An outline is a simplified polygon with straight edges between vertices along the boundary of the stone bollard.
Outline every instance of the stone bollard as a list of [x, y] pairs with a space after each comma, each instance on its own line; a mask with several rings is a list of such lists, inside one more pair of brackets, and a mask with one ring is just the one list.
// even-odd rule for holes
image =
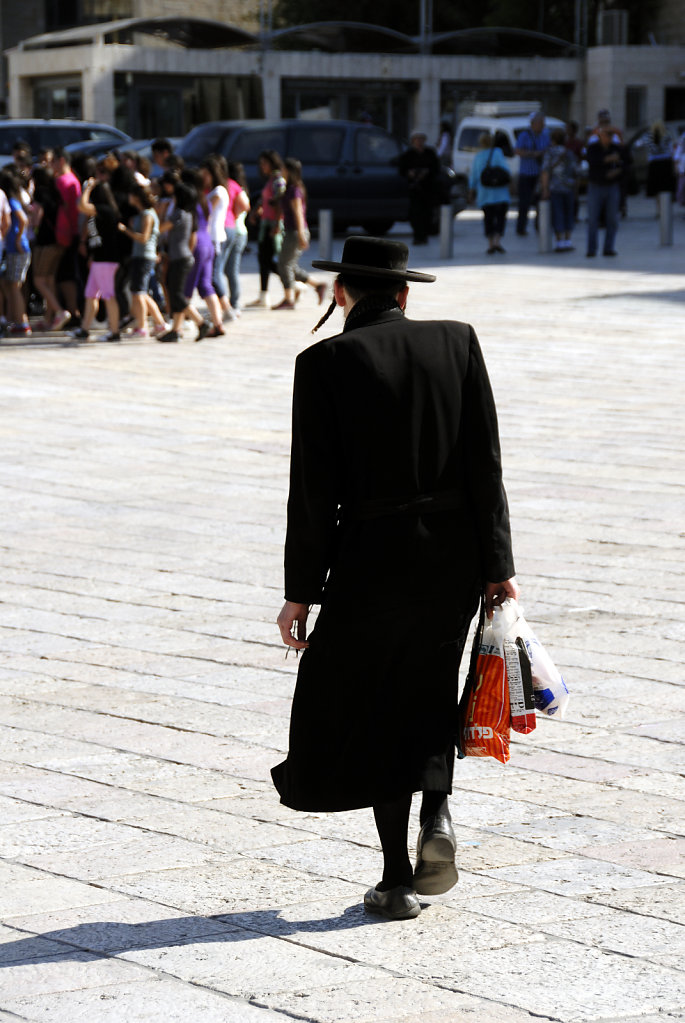
[[321, 209], [318, 215], [318, 230], [319, 258], [325, 260], [331, 260], [332, 256], [333, 238], [333, 214], [331, 209]]
[[672, 192], [659, 192], [657, 198], [659, 215], [660, 233], [660, 246], [673, 246], [673, 207]]
[[440, 259], [449, 259], [453, 258], [454, 233], [454, 212], [451, 205], [444, 205], [440, 207]]
[[552, 251], [552, 234], [551, 211], [551, 201], [548, 199], [540, 199], [538, 205], [538, 213], [537, 217], [539, 253], [548, 253]]

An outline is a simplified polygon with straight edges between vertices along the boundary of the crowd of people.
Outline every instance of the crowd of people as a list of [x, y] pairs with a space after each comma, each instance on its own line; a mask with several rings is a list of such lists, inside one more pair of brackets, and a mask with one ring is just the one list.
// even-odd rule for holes
[[[156, 139], [152, 146], [152, 161], [132, 151], [111, 152], [97, 161], [90, 157], [73, 159], [65, 149], [44, 150], [34, 156], [25, 142], [17, 140], [11, 162], [0, 171], [0, 235], [3, 243], [0, 276], [0, 336], [65, 331], [75, 340], [87, 340], [97, 323], [106, 324], [105, 340], [118, 341], [124, 331], [136, 338], [154, 337], [163, 342], [179, 341], [186, 323], [196, 326], [195, 340], [221, 336], [242, 311], [241, 261], [248, 239], [248, 217], [259, 223], [259, 262], [263, 290], [252, 306], [265, 307], [269, 275], [276, 272], [283, 285], [284, 297], [273, 309], [293, 309], [300, 293], [300, 282], [313, 288], [321, 304], [327, 287], [298, 266], [299, 255], [309, 246], [305, 190], [300, 162], [266, 150], [259, 158], [266, 182], [258, 205], [252, 211], [243, 166], [209, 154], [197, 168], [185, 167], [167, 139]], [[31, 324], [28, 313], [40, 307], [43, 317]], [[197, 291], [207, 315], [202, 315], [192, 300]]]
[[[519, 158], [517, 235], [528, 235], [529, 214], [540, 200], [549, 200], [555, 253], [573, 251], [572, 234], [577, 220], [583, 163], [586, 177], [587, 201], [587, 226], [586, 257], [591, 258], [597, 255], [600, 229], [604, 229], [603, 256], [616, 256], [616, 238], [621, 214], [625, 215], [627, 198], [631, 185], [631, 156], [620, 129], [613, 124], [609, 110], [599, 110], [596, 125], [587, 131], [585, 141], [579, 138], [579, 124], [570, 121], [565, 128], [546, 129], [544, 115], [538, 110], [531, 115], [529, 127], [519, 134], [515, 153]], [[470, 197], [483, 211], [489, 256], [505, 251], [501, 244], [511, 197], [509, 165], [505, 155], [507, 143], [505, 133], [497, 132], [493, 136], [486, 132], [479, 139], [480, 149], [473, 162], [469, 183]], [[685, 206], [685, 134], [675, 148], [661, 122], [655, 122], [647, 136], [647, 196], [656, 196], [662, 192], [672, 192]], [[500, 184], [490, 184], [491, 174], [483, 180], [484, 170], [499, 166], [504, 172]]]

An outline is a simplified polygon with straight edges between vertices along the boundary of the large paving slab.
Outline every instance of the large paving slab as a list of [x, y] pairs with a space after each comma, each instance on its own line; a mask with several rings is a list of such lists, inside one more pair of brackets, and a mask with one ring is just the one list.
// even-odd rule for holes
[[[297, 814], [279, 805], [268, 774], [287, 746], [289, 703], [298, 665], [285, 657], [274, 622], [280, 606], [293, 361], [321, 312], [309, 294], [294, 312], [246, 311], [221, 340], [167, 345], [137, 341], [73, 345], [57, 335], [0, 342], [0, 551], [0, 1021], [119, 1023], [266, 1023], [289, 1018], [321, 1023], [650, 1023], [685, 1020], [685, 418], [685, 221], [676, 218], [674, 247], [661, 248], [653, 203], [637, 198], [618, 233], [618, 258], [585, 260], [581, 223], [573, 254], [539, 255], [535, 237], [505, 236], [506, 256], [486, 257], [480, 215], [469, 211], [457, 219], [454, 258], [441, 262], [437, 240], [412, 252], [411, 265], [438, 273], [437, 285], [411, 289], [409, 315], [467, 319], [479, 333], [497, 398], [523, 610], [567, 678], [572, 695], [566, 720], [542, 720], [530, 736], [515, 736], [509, 765], [472, 759], [457, 763], [452, 807], [459, 840], [460, 882], [446, 896], [426, 901], [416, 921], [388, 923], [364, 916], [361, 895], [379, 877], [381, 856], [370, 810], [336, 815]], [[245, 258], [244, 297], [257, 293], [254, 252]]]

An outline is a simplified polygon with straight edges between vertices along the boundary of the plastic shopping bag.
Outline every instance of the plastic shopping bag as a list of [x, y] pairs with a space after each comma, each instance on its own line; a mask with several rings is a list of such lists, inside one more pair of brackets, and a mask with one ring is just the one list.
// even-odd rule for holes
[[509, 640], [520, 641], [524, 644], [530, 661], [535, 708], [546, 715], [562, 717], [568, 704], [569, 692], [563, 678], [545, 649], [539, 641], [526, 621], [516, 601], [510, 598], [501, 605], [501, 619], [505, 637]]
[[475, 636], [471, 659], [471, 665], [460, 707], [459, 733], [457, 741], [460, 756], [493, 757], [503, 763], [509, 761], [510, 725], [510, 704], [505, 661], [501, 639], [491, 622], [483, 622], [483, 613]]

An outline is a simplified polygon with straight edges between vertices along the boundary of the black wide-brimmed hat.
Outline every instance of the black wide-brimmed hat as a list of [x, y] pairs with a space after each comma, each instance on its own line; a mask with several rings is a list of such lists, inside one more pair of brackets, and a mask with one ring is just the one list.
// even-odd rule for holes
[[437, 279], [434, 275], [407, 269], [408, 255], [408, 248], [403, 242], [365, 236], [350, 236], [345, 241], [341, 263], [325, 260], [312, 260], [311, 265], [317, 269], [328, 270], [357, 277], [372, 277], [398, 281], [433, 282]]

